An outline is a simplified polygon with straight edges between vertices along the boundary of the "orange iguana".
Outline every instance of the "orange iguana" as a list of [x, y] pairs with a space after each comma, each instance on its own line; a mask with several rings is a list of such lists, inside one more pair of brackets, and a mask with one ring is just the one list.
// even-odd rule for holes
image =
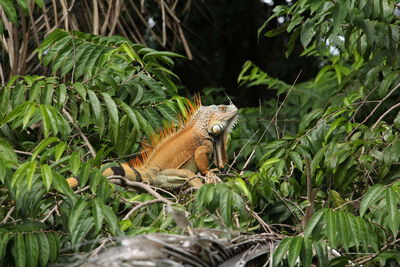
[[210, 176], [209, 161], [213, 155], [215, 165], [219, 168], [223, 168], [227, 161], [226, 147], [225, 149], [227, 136], [237, 122], [237, 109], [235, 105], [219, 105], [201, 106], [200, 99], [191, 108], [190, 117], [184, 125], [176, 130], [165, 129], [158, 137], [151, 140], [150, 148], [143, 149], [140, 157], [127, 163], [123, 163], [115, 167], [111, 167], [104, 170], [103, 175], [107, 177], [115, 175], [119, 175], [134, 181], [142, 181], [152, 185], [167, 188], [175, 188], [183, 185], [187, 183], [191, 186], [196, 188], [200, 187], [203, 183], [196, 175], [199, 170], [202, 175]]

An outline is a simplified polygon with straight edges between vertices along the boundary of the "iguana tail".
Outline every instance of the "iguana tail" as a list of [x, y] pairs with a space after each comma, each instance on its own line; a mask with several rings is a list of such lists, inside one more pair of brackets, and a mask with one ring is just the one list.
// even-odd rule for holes
[[[142, 176], [141, 174], [138, 170], [131, 166], [127, 163], [122, 163], [117, 166], [110, 167], [105, 169], [102, 174], [106, 177], [115, 176], [121, 176], [133, 181], [141, 182], [142, 180]], [[77, 177], [70, 177], [66, 179], [66, 180], [69, 186], [74, 189], [74, 188], [78, 187], [79, 183], [79, 178]]]
[[122, 163], [117, 166], [115, 166], [108, 168], [103, 171], [103, 175], [106, 177], [115, 176], [121, 176], [126, 178], [130, 180], [141, 182], [142, 180], [142, 176], [138, 170], [131, 166], [127, 163]]

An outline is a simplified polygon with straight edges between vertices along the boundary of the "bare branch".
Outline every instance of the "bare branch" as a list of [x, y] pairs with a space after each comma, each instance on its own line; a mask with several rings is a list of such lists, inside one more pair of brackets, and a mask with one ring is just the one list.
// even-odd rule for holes
[[132, 181], [124, 177], [116, 175], [114, 175], [108, 177], [109, 181], [113, 183], [118, 184], [122, 186], [126, 185], [129, 186], [143, 189], [156, 198], [169, 205], [174, 204], [171, 201], [163, 197], [149, 186], [150, 185], [140, 182], [138, 182]]
[[85, 144], [89, 150], [93, 158], [97, 157], [96, 156], [96, 154], [92, 146], [87, 138], [79, 127], [75, 121], [65, 108], [62, 109], [63, 113], [67, 116], [68, 120], [72, 123], [77, 130], [82, 139], [84, 140]]
[[98, 35], [99, 33], [99, 18], [98, 1], [96, 0], [92, 0], [93, 6], [93, 34]]
[[371, 128], [371, 130], [374, 130], [382, 119], [388, 114], [395, 109], [400, 106], [400, 103], [398, 103], [396, 104], [390, 108], [379, 117], [379, 118], [374, 124]]
[[147, 205], [149, 205], [157, 203], [163, 203], [165, 202], [161, 199], [157, 199], [159, 198], [155, 199], [144, 202], [141, 203], [136, 206], [135, 206], [124, 216], [123, 220], [129, 219], [129, 218], [134, 212]]

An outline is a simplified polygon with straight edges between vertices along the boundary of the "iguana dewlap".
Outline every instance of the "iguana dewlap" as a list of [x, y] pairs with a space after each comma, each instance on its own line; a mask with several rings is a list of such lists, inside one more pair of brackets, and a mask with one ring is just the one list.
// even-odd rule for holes
[[131, 180], [146, 182], [155, 186], [167, 188], [173, 188], [188, 184], [193, 187], [199, 187], [204, 183], [195, 175], [198, 171], [203, 175], [209, 175], [209, 161], [213, 156], [215, 165], [219, 168], [223, 168], [227, 161], [227, 156], [225, 147], [228, 133], [231, 131], [237, 121], [237, 109], [235, 105], [232, 104], [228, 105], [219, 105], [201, 106], [195, 109], [192, 116], [184, 126], [177, 130], [153, 142], [151, 151], [144, 150], [142, 158], [135, 163], [123, 163], [118, 166], [105, 169], [103, 175], [107, 177], [115, 175], [121, 175]]

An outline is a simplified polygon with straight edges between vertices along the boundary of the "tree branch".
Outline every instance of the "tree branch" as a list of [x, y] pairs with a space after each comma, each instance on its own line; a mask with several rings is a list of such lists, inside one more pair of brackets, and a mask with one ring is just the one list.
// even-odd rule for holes
[[169, 205], [174, 204], [171, 201], [163, 197], [149, 186], [150, 185], [140, 182], [130, 181], [130, 180], [124, 177], [116, 175], [112, 175], [114, 176], [109, 176], [108, 178], [111, 183], [118, 184], [123, 186], [125, 185], [133, 187], [140, 188], [146, 191], [157, 199], [158, 199], [162, 202]]

